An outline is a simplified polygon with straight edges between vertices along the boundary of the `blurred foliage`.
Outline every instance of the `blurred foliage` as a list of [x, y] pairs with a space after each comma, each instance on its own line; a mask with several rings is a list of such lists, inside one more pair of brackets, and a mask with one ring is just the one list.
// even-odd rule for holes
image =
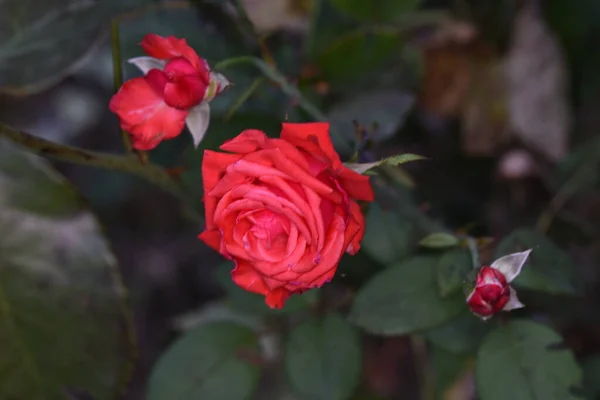
[[508, 325], [498, 328], [487, 335], [478, 352], [476, 367], [477, 384], [482, 398], [491, 400], [512, 397], [522, 399], [562, 399], [567, 400], [581, 398], [574, 393], [582, 385], [582, 373], [571, 351], [558, 347], [563, 338], [547, 327], [530, 321], [513, 320]]
[[67, 389], [81, 389], [101, 398], [107, 398], [115, 392], [121, 369], [128, 356], [125, 348], [120, 280], [115, 258], [94, 216], [85, 209], [79, 196], [69, 184], [43, 160], [1, 140], [0, 145], [0, 278], [0, 337], [2, 341], [2, 356], [0, 360], [0, 399], [64, 399]]

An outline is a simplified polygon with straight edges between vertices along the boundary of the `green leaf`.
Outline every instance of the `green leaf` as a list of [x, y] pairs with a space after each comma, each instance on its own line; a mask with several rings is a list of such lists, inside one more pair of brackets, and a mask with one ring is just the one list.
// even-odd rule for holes
[[589, 400], [597, 400], [600, 396], [600, 356], [597, 355], [586, 358], [583, 362], [584, 384], [583, 386], [585, 394], [585, 398]]
[[383, 264], [389, 264], [410, 255], [416, 246], [415, 239], [415, 231], [412, 223], [397, 213], [383, 209], [378, 203], [372, 203], [366, 218], [366, 229], [361, 248], [374, 259]]
[[173, 343], [158, 361], [150, 377], [148, 387], [148, 400], [199, 399], [225, 399], [238, 400], [249, 399], [256, 387], [260, 376], [260, 368], [244, 360], [244, 354], [260, 356], [260, 349], [257, 336], [251, 329], [228, 322], [212, 322], [187, 332]]
[[496, 250], [496, 258], [529, 248], [533, 249], [521, 273], [514, 281], [514, 286], [546, 292], [553, 294], [562, 294], [573, 295], [579, 292], [581, 284], [578, 278], [578, 267], [567, 253], [546, 237], [532, 230], [524, 228], [513, 232], [501, 241]]
[[438, 257], [430, 256], [416, 256], [398, 263], [377, 275], [365, 284], [356, 297], [349, 316], [350, 320], [371, 333], [387, 335], [399, 335], [430, 328], [448, 321], [459, 313], [465, 307], [463, 294], [457, 295], [447, 299], [441, 299], [437, 293], [435, 281], [435, 273]]
[[33, 3], [16, 0], [5, 0], [0, 3], [0, 91], [18, 95], [28, 95], [47, 89], [77, 69], [85, 56], [95, 50], [100, 42], [108, 22], [116, 13], [128, 11], [145, 0], [115, 0], [95, 1], [75, 0], [71, 1], [57, 0], [46, 0]]
[[329, 314], [322, 319], [313, 319], [305, 322], [293, 329], [288, 339], [286, 346], [285, 364], [291, 384], [296, 391], [304, 397], [316, 400], [342, 400], [347, 399], [352, 395], [360, 380], [361, 364], [361, 345], [359, 333], [350, 325], [339, 316], [335, 314]]
[[407, 162], [425, 159], [426, 158], [419, 155], [413, 154], [402, 154], [385, 158], [381, 160], [375, 162], [367, 163], [346, 163], [345, 166], [361, 174], [369, 173], [371, 169], [384, 165], [397, 166], [403, 164]]
[[476, 371], [476, 383], [481, 400], [504, 400], [508, 399], [531, 400], [572, 400], [579, 399], [571, 392], [581, 385], [582, 373], [570, 350], [552, 348], [562, 342], [562, 338], [551, 329], [543, 325], [525, 320], [513, 320], [506, 325], [495, 329], [484, 340], [477, 356]]
[[[365, 126], [377, 123], [377, 129], [373, 139], [377, 141], [385, 140], [398, 131], [404, 122], [406, 116], [414, 101], [411, 95], [398, 91], [377, 91], [368, 93], [362, 93], [348, 100], [340, 102], [330, 109], [327, 116], [331, 124], [340, 132], [347, 141], [356, 141], [355, 133], [354, 120]], [[407, 161], [400, 159], [401, 163], [421, 159], [418, 155], [406, 154], [398, 157], [408, 157]], [[333, 140], [335, 145], [339, 139], [334, 137]]]
[[437, 269], [437, 284], [440, 296], [445, 297], [455, 293], [461, 289], [470, 271], [472, 271], [472, 261], [470, 252], [465, 249], [454, 249], [441, 255], [438, 262]]
[[384, 21], [392, 21], [402, 16], [407, 13], [415, 10], [421, 2], [420, 0], [382, 0], [374, 2], [370, 2], [359, 0], [331, 0], [334, 5], [341, 11], [357, 19], [363, 20]]
[[438, 347], [454, 353], [474, 353], [484, 337], [490, 330], [493, 326], [492, 324], [483, 322], [467, 310], [452, 320], [442, 325], [429, 330], [424, 334], [427, 339]]
[[[315, 57], [315, 63], [325, 79], [335, 85], [341, 85], [360, 78], [366, 78], [393, 57], [397, 55], [403, 41], [395, 31], [382, 29], [373, 31], [361, 29], [345, 35], [332, 42]], [[400, 118], [403, 119], [401, 107], [398, 113]], [[365, 114], [360, 113], [357, 117]]]
[[0, 341], [3, 347], [0, 362], [0, 399], [64, 399], [64, 391], [68, 387], [84, 390], [99, 398], [109, 398], [115, 387], [124, 352], [121, 329], [122, 319], [120, 299], [117, 290], [121, 290], [112, 278], [119, 275], [115, 259], [95, 217], [84, 209], [77, 194], [68, 183], [43, 160], [20, 150], [0, 139], [0, 263]]
[[454, 235], [442, 232], [431, 234], [423, 238], [419, 243], [422, 246], [430, 248], [444, 248], [457, 246], [460, 242], [458, 238]]
[[460, 376], [470, 368], [471, 360], [468, 355], [454, 353], [434, 345], [430, 350], [430, 361], [435, 379], [435, 383], [436, 399], [456, 398], [447, 396], [444, 394], [462, 377]]
[[221, 264], [215, 272], [216, 281], [226, 290], [231, 307], [237, 310], [253, 314], [264, 315], [278, 315], [287, 314], [304, 310], [311, 308], [317, 303], [319, 290], [317, 289], [312, 289], [300, 294], [292, 295], [286, 302], [284, 307], [280, 309], [272, 309], [266, 305], [264, 296], [249, 292], [236, 285], [231, 278], [231, 270], [234, 268], [233, 263], [228, 261]]

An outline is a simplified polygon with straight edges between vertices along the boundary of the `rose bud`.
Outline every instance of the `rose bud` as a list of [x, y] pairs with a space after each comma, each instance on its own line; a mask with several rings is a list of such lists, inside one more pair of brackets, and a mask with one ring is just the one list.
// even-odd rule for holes
[[467, 304], [473, 313], [485, 320], [500, 311], [509, 311], [515, 309], [525, 307], [518, 299], [516, 291], [508, 284], [518, 276], [532, 249], [521, 252], [507, 255], [496, 260], [489, 266], [483, 266], [479, 271], [476, 280], [475, 286], [467, 298]]
[[246, 290], [265, 296], [266, 304], [273, 308], [281, 308], [290, 295], [322, 286], [333, 278], [343, 253], [356, 254], [364, 235], [365, 221], [357, 200], [373, 201], [374, 195], [368, 176], [355, 172], [343, 165], [331, 142], [328, 123], [283, 123], [280, 139], [271, 139], [259, 130], [245, 130], [237, 137], [224, 143], [220, 149], [229, 153], [205, 150], [202, 165], [206, 226], [199, 238], [226, 257], [235, 261], [232, 278], [235, 283]]
[[180, 39], [170, 36], [166, 38], [153, 34], [148, 34], [143, 38], [141, 45], [144, 51], [150, 57], [137, 57], [127, 61], [140, 69], [145, 75], [126, 81], [112, 98], [109, 105], [110, 110], [118, 115], [122, 129], [131, 135], [133, 147], [139, 150], [152, 150], [163, 140], [173, 139], [178, 136], [186, 125], [191, 133], [195, 147], [199, 144], [208, 127], [210, 111], [208, 102], [230, 84], [222, 74], [210, 72], [208, 64], [187, 43], [185, 39]]

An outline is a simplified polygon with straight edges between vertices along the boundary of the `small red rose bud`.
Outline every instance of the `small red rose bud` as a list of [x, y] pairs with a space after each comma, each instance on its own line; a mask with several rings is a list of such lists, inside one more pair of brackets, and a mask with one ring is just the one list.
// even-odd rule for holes
[[488, 266], [483, 266], [478, 274], [475, 287], [468, 297], [467, 302], [470, 308], [474, 313], [484, 317], [488, 317], [502, 310], [508, 302], [510, 298], [510, 289], [504, 276], [501, 272]]
[[467, 298], [467, 303], [472, 312], [483, 319], [487, 319], [499, 311], [508, 311], [524, 307], [517, 297], [516, 290], [509, 285], [519, 274], [531, 251], [530, 249], [522, 252], [509, 254], [496, 260], [489, 266], [483, 266], [479, 271], [476, 280], [475, 286]]

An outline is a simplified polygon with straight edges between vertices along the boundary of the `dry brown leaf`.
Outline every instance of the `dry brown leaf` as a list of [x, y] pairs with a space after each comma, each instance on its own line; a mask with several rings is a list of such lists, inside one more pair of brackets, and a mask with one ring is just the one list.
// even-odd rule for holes
[[493, 46], [479, 38], [475, 29], [464, 23], [453, 22], [432, 35], [423, 46], [424, 66], [424, 80], [419, 99], [421, 105], [432, 114], [440, 117], [461, 119], [463, 128], [462, 147], [465, 153], [475, 156], [486, 156], [493, 155], [501, 144], [508, 138], [505, 85], [503, 81], [504, 75], [500, 61]]
[[564, 57], [553, 34], [546, 26], [542, 18], [538, 0], [529, 0], [519, 12], [515, 21], [511, 46], [505, 60], [505, 71], [507, 80], [510, 126], [514, 134], [552, 160], [557, 161], [567, 153], [568, 135], [571, 122], [571, 113], [568, 102], [568, 78]]
[[309, 25], [309, 20], [308, 16], [310, 9], [314, 6], [313, 1], [309, 0], [242, 0], [242, 3], [245, 8], [249, 18], [254, 25], [258, 33], [263, 34], [267, 34], [279, 30], [299, 31], [303, 32], [307, 30]]

